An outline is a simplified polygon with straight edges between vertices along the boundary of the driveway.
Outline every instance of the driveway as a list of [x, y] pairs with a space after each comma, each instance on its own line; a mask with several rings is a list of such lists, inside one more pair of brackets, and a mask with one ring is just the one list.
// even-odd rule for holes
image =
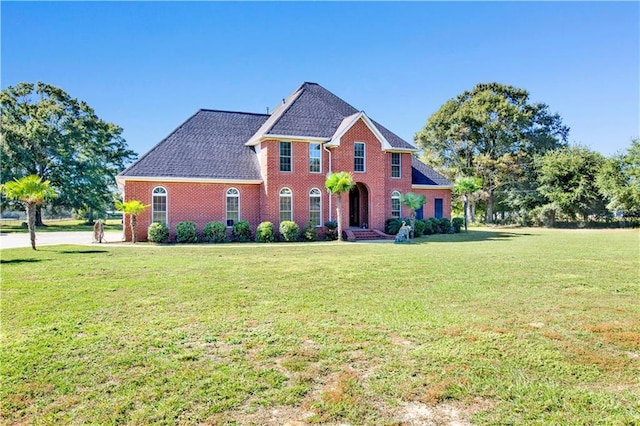
[[[92, 244], [93, 231], [79, 231], [77, 232], [44, 232], [36, 233], [36, 246], [56, 245], [63, 244], [90, 245]], [[0, 233], [0, 248], [4, 249], [7, 248], [31, 247], [28, 233]], [[121, 231], [105, 232], [105, 240], [108, 242], [117, 242], [121, 241], [122, 235]]]

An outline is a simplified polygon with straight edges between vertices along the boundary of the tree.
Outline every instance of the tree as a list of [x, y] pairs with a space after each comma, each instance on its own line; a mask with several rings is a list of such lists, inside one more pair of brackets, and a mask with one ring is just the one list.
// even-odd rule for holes
[[137, 240], [137, 216], [151, 205], [145, 205], [138, 200], [131, 200], [123, 203], [124, 202], [116, 201], [116, 209], [123, 212], [125, 215], [129, 215], [130, 230], [132, 235], [132, 243], [136, 244]]
[[540, 184], [538, 191], [563, 213], [573, 218], [580, 216], [586, 221], [588, 214], [601, 212], [603, 205], [603, 200], [596, 185], [596, 176], [605, 160], [602, 155], [585, 147], [579, 146], [572, 146], [550, 151], [541, 156], [537, 157], [536, 161], [539, 171], [538, 179]]
[[332, 194], [336, 196], [336, 208], [338, 232], [338, 240], [342, 242], [342, 194], [350, 191], [354, 187], [353, 176], [350, 172], [342, 172], [330, 173], [325, 182], [326, 189]]
[[36, 206], [41, 205], [46, 201], [55, 198], [57, 195], [55, 191], [51, 186], [49, 181], [44, 181], [39, 176], [33, 175], [29, 175], [20, 179], [15, 179], [4, 184], [2, 188], [4, 193], [8, 199], [20, 201], [25, 204], [26, 210], [28, 227], [32, 249], [36, 251]]
[[482, 180], [478, 178], [470, 176], [462, 177], [456, 179], [454, 185], [454, 191], [462, 198], [463, 202], [464, 220], [464, 224], [465, 232], [467, 231], [467, 227], [469, 214], [469, 200], [472, 195], [478, 191], [482, 189]]
[[[3, 169], [2, 180], [6, 181], [32, 174], [50, 182], [59, 192], [56, 202], [60, 206], [91, 211], [100, 209], [111, 200], [112, 190], [115, 186], [115, 176], [130, 161], [136, 157], [135, 153], [127, 148], [126, 142], [121, 136], [122, 128], [99, 119], [93, 109], [84, 102], [73, 98], [61, 89], [46, 83], [19, 83], [0, 92], [1, 108], [1, 125], [0, 146], [3, 158]], [[38, 209], [37, 224], [43, 225]]]
[[628, 215], [640, 214], [640, 139], [636, 138], [632, 142], [626, 153], [618, 155], [606, 160], [596, 178], [596, 183], [600, 191], [609, 201], [607, 207], [611, 210], [618, 210], [623, 212]]
[[413, 237], [415, 234], [415, 226], [416, 210], [420, 209], [424, 205], [426, 201], [426, 197], [423, 195], [419, 195], [412, 192], [405, 193], [401, 197], [401, 202], [411, 210], [410, 216], [411, 224], [411, 228], [410, 237]]
[[415, 135], [416, 144], [423, 149], [428, 163], [439, 167], [450, 177], [459, 175], [481, 177], [487, 196], [487, 222], [493, 222], [495, 191], [513, 183], [515, 177], [525, 174], [527, 167], [531, 167], [534, 156], [565, 145], [569, 130], [562, 122], [559, 114], [551, 114], [546, 103], [529, 103], [529, 93], [525, 90], [497, 83], [477, 84], [471, 91], [466, 91], [454, 99], [449, 100], [429, 118], [424, 128]]

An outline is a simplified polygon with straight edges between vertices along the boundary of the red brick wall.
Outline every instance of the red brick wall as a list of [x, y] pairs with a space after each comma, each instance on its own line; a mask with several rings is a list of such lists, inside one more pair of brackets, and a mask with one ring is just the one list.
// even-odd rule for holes
[[[331, 200], [332, 211], [329, 215], [329, 195], [324, 186], [329, 167], [329, 154], [322, 148], [321, 173], [309, 173], [309, 141], [295, 141], [291, 142], [292, 154], [292, 172], [279, 172], [279, 140], [266, 140], [261, 143], [259, 155], [264, 184], [242, 185], [228, 184], [127, 181], [125, 191], [126, 201], [137, 199], [146, 204], [151, 204], [152, 190], [157, 186], [163, 186], [167, 191], [169, 228], [173, 239], [176, 223], [186, 220], [195, 221], [200, 232], [206, 223], [215, 220], [224, 222], [226, 218], [226, 191], [233, 186], [240, 191], [240, 219], [249, 221], [253, 231], [261, 221], [271, 221], [277, 230], [279, 223], [279, 194], [281, 189], [286, 187], [292, 190], [293, 219], [301, 228], [309, 221], [309, 193], [312, 188], [320, 189], [322, 196], [322, 224], [330, 219], [336, 220], [336, 199]], [[332, 172], [348, 171], [353, 173], [355, 182], [363, 185], [368, 193], [368, 227], [384, 231], [384, 223], [391, 215], [391, 195], [394, 190], [403, 194], [411, 191], [425, 195], [427, 199], [424, 210], [424, 217], [434, 217], [434, 198], [443, 198], [443, 215], [450, 218], [451, 200], [451, 191], [447, 189], [425, 190], [411, 189], [411, 153], [401, 153], [401, 179], [391, 177], [391, 153], [382, 151], [381, 144], [361, 118], [342, 136], [340, 146], [331, 149]], [[354, 172], [354, 142], [365, 142], [365, 172]], [[138, 237], [141, 241], [146, 240], [148, 227], [151, 222], [151, 207], [138, 217]], [[343, 194], [343, 229], [349, 227], [349, 194]], [[402, 205], [402, 216], [409, 216], [409, 210]], [[318, 230], [323, 234], [324, 226]], [[127, 240], [131, 236], [127, 230]]]
[[[125, 189], [125, 201], [136, 199], [145, 204], [152, 204], [152, 192], [155, 187], [162, 186], [167, 190], [167, 214], [170, 239], [174, 239], [176, 223], [187, 220], [195, 222], [200, 233], [205, 224], [211, 221], [226, 222], [226, 193], [229, 188], [236, 188], [240, 193], [240, 219], [249, 221], [254, 230], [259, 222], [259, 210], [260, 190], [261, 184], [219, 184], [207, 183], [127, 181]], [[138, 216], [137, 236], [140, 241], [147, 241], [147, 229], [151, 222], [152, 212], [151, 206]], [[128, 227], [129, 219], [126, 218], [126, 239], [130, 240], [131, 236]]]

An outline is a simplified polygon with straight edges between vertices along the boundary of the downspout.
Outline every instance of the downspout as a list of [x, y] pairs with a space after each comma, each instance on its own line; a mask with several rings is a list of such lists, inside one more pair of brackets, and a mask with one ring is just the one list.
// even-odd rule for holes
[[[331, 174], [332, 172], [332, 159], [331, 152], [326, 146], [326, 144], [323, 144], [323, 149], [328, 153], [328, 157], [329, 161], [328, 162], [329, 165], [328, 170], [329, 168], [327, 175]], [[333, 196], [329, 195], [329, 221], [332, 221], [332, 197]]]

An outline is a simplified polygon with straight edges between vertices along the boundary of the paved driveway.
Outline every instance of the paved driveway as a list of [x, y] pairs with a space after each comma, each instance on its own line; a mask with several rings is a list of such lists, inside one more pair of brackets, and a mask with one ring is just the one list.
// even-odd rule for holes
[[[81, 231], [79, 232], [44, 232], [36, 233], [36, 246], [54, 245], [63, 244], [91, 245], [93, 232], [89, 231]], [[7, 248], [30, 247], [29, 233], [0, 233], [0, 248], [4, 249]], [[108, 242], [117, 242], [121, 241], [122, 233], [120, 230], [115, 232], [105, 232], [105, 240]]]

